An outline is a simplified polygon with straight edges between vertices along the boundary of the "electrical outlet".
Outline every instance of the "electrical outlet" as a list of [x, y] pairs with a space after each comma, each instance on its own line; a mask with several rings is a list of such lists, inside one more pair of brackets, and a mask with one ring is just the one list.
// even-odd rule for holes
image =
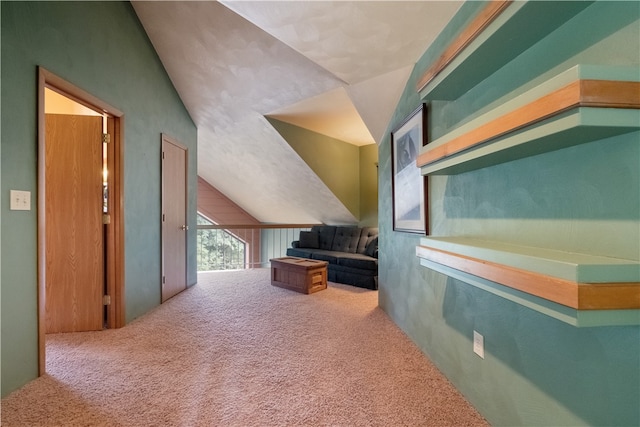
[[484, 359], [484, 337], [476, 331], [474, 329], [473, 334], [473, 351], [479, 356]]
[[31, 210], [31, 192], [27, 191], [10, 190], [10, 210], [20, 210], [27, 211]]

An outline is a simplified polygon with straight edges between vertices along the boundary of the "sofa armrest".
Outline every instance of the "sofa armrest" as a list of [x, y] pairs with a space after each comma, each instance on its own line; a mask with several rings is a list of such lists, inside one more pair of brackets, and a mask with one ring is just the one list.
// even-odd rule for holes
[[292, 241], [291, 246], [293, 248], [298, 248], [299, 246], [299, 242], [297, 239], [296, 241]]

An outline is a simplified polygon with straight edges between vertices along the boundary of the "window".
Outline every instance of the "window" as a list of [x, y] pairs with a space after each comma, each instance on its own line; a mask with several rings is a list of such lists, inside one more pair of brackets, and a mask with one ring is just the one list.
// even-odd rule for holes
[[[223, 270], [242, 269], [246, 268], [246, 243], [225, 230], [219, 229], [199, 229], [197, 235], [197, 265], [198, 271], [208, 271]], [[197, 219], [197, 225], [215, 225], [214, 223], [199, 213]]]

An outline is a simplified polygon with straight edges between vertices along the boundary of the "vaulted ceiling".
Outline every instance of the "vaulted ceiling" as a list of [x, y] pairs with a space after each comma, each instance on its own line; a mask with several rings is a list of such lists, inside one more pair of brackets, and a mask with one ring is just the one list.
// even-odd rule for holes
[[272, 117], [356, 145], [372, 144], [380, 141], [415, 63], [461, 5], [458, 1], [210, 1], [182, 2], [154, 1], [134, 1], [133, 6], [172, 81], [198, 129], [198, 174], [260, 221], [268, 223], [354, 223], [358, 221], [269, 123], [265, 117]]

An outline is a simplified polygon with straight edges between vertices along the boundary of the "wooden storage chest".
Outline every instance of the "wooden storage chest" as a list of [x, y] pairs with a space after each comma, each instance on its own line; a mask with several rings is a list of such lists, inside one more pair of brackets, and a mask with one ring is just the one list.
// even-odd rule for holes
[[303, 293], [308, 294], [323, 290], [327, 288], [327, 262], [294, 257], [284, 257], [271, 259], [271, 285]]

